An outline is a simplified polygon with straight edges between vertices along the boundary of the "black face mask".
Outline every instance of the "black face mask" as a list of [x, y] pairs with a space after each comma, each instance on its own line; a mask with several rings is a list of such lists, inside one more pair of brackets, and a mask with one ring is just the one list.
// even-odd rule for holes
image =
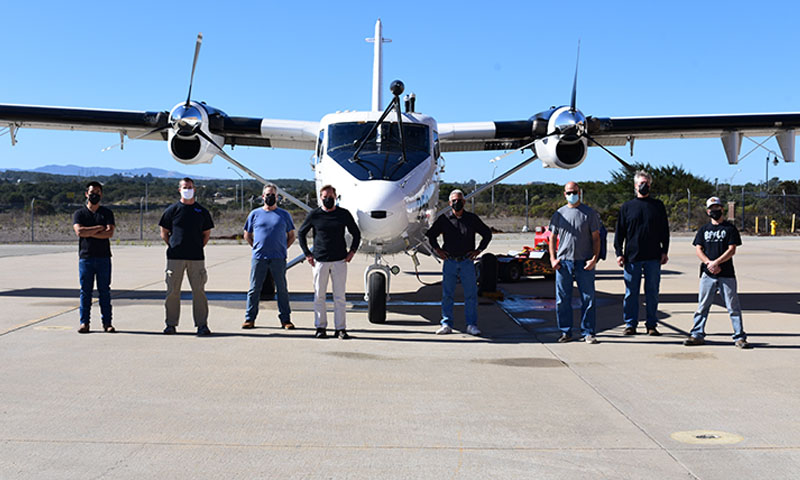
[[323, 204], [326, 209], [331, 209], [334, 207], [335, 203], [335, 198], [333, 197], [326, 197], [321, 200]]
[[272, 206], [276, 204], [277, 199], [275, 194], [268, 194], [264, 196], [264, 201], [267, 206]]
[[101, 195], [94, 193], [88, 195], [88, 201], [93, 205], [95, 205], [99, 203], [101, 198]]
[[722, 216], [723, 214], [722, 210], [711, 210], [708, 214], [709, 217], [715, 220], [719, 220]]
[[647, 196], [650, 192], [650, 188], [649, 184], [645, 183], [642, 183], [638, 188], [639, 193], [643, 196]]
[[452, 203], [452, 207], [454, 211], [459, 212], [463, 210], [464, 206], [464, 200], [457, 200]]

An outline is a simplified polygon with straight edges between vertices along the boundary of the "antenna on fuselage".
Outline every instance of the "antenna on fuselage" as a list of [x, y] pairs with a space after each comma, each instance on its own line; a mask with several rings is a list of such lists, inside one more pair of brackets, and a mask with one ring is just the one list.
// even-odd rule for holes
[[379, 18], [375, 25], [375, 36], [372, 38], [366, 38], [365, 40], [370, 43], [374, 43], [373, 75], [372, 94], [372, 98], [371, 111], [381, 111], [382, 107], [382, 95], [381, 91], [382, 79], [382, 44], [391, 42], [393, 40], [382, 37], [382, 25]]

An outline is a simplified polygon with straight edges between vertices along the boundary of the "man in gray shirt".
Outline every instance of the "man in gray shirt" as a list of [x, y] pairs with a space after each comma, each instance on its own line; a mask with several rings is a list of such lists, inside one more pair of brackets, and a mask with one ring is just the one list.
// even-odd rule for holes
[[549, 228], [551, 233], [549, 241], [549, 252], [552, 266], [556, 272], [556, 293], [557, 325], [562, 334], [558, 340], [561, 343], [569, 342], [572, 338], [573, 311], [571, 306], [573, 282], [576, 282], [581, 296], [581, 337], [587, 343], [597, 343], [595, 335], [596, 312], [595, 305], [595, 268], [600, 252], [600, 223], [598, 213], [580, 202], [581, 190], [576, 182], [568, 182], [565, 186], [566, 205], [558, 209], [551, 219]]

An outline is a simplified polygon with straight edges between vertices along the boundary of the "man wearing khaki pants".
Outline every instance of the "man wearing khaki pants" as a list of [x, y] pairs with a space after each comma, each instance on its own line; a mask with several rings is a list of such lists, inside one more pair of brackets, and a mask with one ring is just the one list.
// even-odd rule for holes
[[192, 292], [194, 322], [199, 337], [212, 334], [207, 326], [208, 310], [208, 303], [204, 288], [207, 278], [203, 249], [210, 237], [211, 230], [214, 226], [210, 213], [195, 200], [194, 181], [187, 177], [179, 181], [180, 200], [166, 208], [159, 223], [161, 237], [168, 246], [166, 275], [167, 293], [165, 302], [166, 316], [164, 334], [174, 334], [179, 323], [181, 287], [184, 272], [186, 270]]

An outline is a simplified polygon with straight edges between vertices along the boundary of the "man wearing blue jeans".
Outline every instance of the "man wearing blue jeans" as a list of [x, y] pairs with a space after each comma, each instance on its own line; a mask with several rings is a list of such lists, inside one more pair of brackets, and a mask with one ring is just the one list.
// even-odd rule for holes
[[664, 204], [659, 200], [649, 197], [652, 180], [650, 174], [644, 171], [637, 171], [634, 176], [636, 198], [625, 202], [621, 207], [616, 227], [614, 244], [617, 258], [617, 264], [624, 269], [625, 295], [623, 301], [623, 319], [626, 325], [623, 335], [635, 335], [638, 323], [640, 283], [643, 274], [645, 282], [646, 319], [645, 323], [647, 334], [653, 336], [661, 335], [656, 328], [661, 265], [667, 264], [670, 235], [667, 214]]
[[747, 349], [752, 347], [747, 341], [742, 322], [742, 315], [737, 292], [737, 283], [732, 259], [738, 246], [742, 244], [738, 229], [731, 223], [723, 219], [724, 210], [719, 197], [710, 197], [706, 203], [707, 213], [711, 221], [699, 229], [693, 242], [696, 248], [696, 254], [701, 261], [699, 293], [699, 304], [694, 317], [694, 324], [689, 336], [683, 344], [689, 346], [705, 344], [705, 327], [709, 311], [718, 289], [722, 295], [732, 323], [734, 345], [738, 348]]
[[285, 275], [286, 269], [287, 249], [295, 241], [295, 228], [290, 214], [277, 206], [277, 187], [272, 184], [265, 184], [262, 194], [265, 206], [254, 210], [250, 213], [244, 226], [244, 238], [252, 248], [252, 259], [250, 279], [250, 286], [247, 297], [247, 304], [243, 329], [253, 329], [259, 308], [260, 293], [268, 271], [271, 273], [276, 288], [280, 322], [284, 329], [295, 329], [291, 321], [291, 312]]
[[[442, 290], [442, 315], [441, 326], [435, 333], [440, 335], [452, 333], [453, 325], [453, 300], [456, 284], [459, 278], [463, 286], [466, 318], [466, 332], [471, 335], [479, 336], [481, 333], [477, 326], [477, 287], [474, 260], [488, 245], [492, 237], [491, 230], [473, 213], [464, 210], [465, 202], [463, 192], [459, 190], [453, 190], [449, 197], [450, 210], [439, 216], [426, 234], [435, 254], [444, 260]], [[475, 248], [475, 233], [480, 234], [482, 238], [479, 247]], [[444, 236], [444, 244], [440, 247], [437, 238], [440, 234]]]
[[600, 221], [597, 212], [581, 202], [581, 190], [576, 182], [567, 182], [564, 193], [567, 204], [558, 209], [551, 219], [549, 229], [551, 233], [548, 244], [551, 265], [556, 272], [556, 313], [558, 329], [562, 332], [557, 342], [564, 343], [572, 341], [572, 326], [573, 320], [572, 297], [573, 280], [577, 284], [581, 297], [581, 337], [583, 341], [592, 344], [598, 343], [595, 334], [596, 317], [595, 294], [595, 268], [600, 252]]
[[90, 317], [92, 298], [92, 292], [96, 281], [104, 331], [112, 333], [116, 330], [112, 325], [112, 310], [110, 296], [111, 268], [111, 252], [109, 239], [113, 236], [115, 225], [113, 211], [99, 204], [102, 197], [102, 186], [99, 182], [93, 181], [88, 183], [86, 192], [87, 204], [73, 213], [73, 228], [79, 239], [80, 316], [80, 324], [79, 333], [90, 333]]

